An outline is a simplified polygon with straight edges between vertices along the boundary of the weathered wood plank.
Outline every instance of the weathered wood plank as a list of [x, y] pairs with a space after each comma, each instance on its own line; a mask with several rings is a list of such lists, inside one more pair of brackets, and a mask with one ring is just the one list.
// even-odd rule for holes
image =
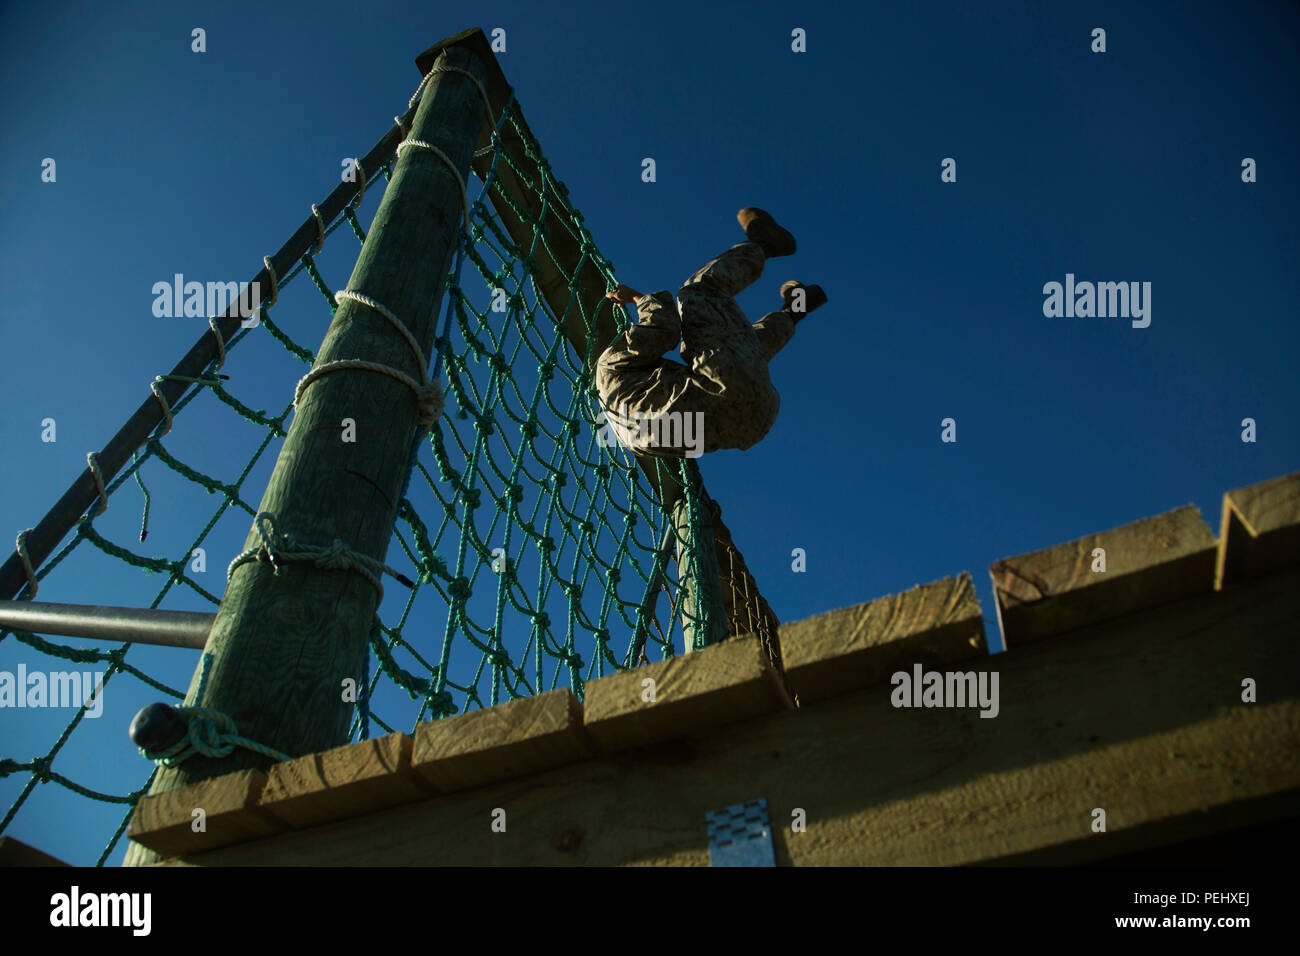
[[[201, 865], [468, 865], [641, 864], [708, 865], [704, 812], [759, 795], [768, 798], [779, 862], [803, 865], [964, 864], [1034, 854], [1035, 862], [1081, 862], [1179, 839], [1164, 823], [1198, 813], [1205, 834], [1300, 811], [1294, 798], [1300, 787], [1300, 673], [1294, 666], [1294, 622], [1300, 614], [1300, 568], [1091, 626], [1066, 642], [1045, 642], [978, 662], [1000, 673], [1000, 715], [986, 720], [974, 710], [893, 708], [888, 686], [876, 686], [688, 737], [321, 827], [197, 855], [185, 862]], [[1240, 682], [1246, 675], [1260, 678], [1260, 703], [1242, 704]], [[1107, 810], [1108, 833], [1091, 834], [1092, 810]], [[491, 831], [492, 812], [506, 810], [507, 832]], [[807, 813], [807, 832], [791, 832], [795, 809]], [[683, 659], [691, 666], [728, 647], [724, 644]]]
[[[1000, 626], [1006, 646], [1059, 634], [1212, 589], [1217, 542], [1195, 507], [1188, 505], [1170, 512], [1028, 554], [995, 562], [990, 569]], [[1105, 571], [1094, 570], [1100, 559], [1098, 549], [1104, 551]]]
[[337, 819], [356, 816], [402, 803], [427, 797], [431, 791], [411, 769], [412, 738], [404, 734], [396, 733], [383, 737], [364, 741], [273, 765], [267, 772], [267, 783], [260, 796], [259, 806], [276, 818], [296, 827], [312, 826]]
[[780, 626], [782, 650], [790, 683], [802, 703], [888, 681], [893, 672], [909, 669], [915, 661], [932, 668], [986, 654], [981, 611], [970, 574], [964, 572], [958, 576], [915, 587], [904, 592]]
[[1215, 579], [1215, 588], [1222, 588], [1225, 584], [1255, 576], [1280, 568], [1300, 563], [1300, 471], [1230, 492], [1224, 495]]
[[605, 753], [654, 743], [707, 730], [734, 721], [793, 707], [757, 636], [743, 636], [687, 654], [601, 678], [586, 684], [584, 723], [586, 731]]
[[38, 849], [11, 837], [0, 836], [0, 867], [41, 867], [56, 866], [61, 867], [70, 865]]
[[[138, 802], [128, 833], [130, 840], [165, 856], [193, 853], [264, 837], [286, 829], [285, 825], [259, 808], [256, 803], [268, 778], [261, 770], [244, 770], [144, 797]], [[196, 810], [202, 810], [203, 830], [195, 833]]]
[[412, 769], [435, 790], [445, 793], [523, 776], [589, 758], [595, 749], [583, 730], [583, 706], [569, 689], [565, 688], [514, 701], [417, 726]]

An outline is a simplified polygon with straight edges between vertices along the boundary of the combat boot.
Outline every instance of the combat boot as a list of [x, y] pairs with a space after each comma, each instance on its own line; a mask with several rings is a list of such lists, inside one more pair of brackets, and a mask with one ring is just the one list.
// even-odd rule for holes
[[749, 239], [760, 246], [768, 258], [792, 255], [796, 250], [796, 241], [793, 235], [779, 225], [769, 213], [755, 207], [746, 207], [737, 213], [737, 218]]
[[[780, 291], [785, 306], [784, 310], [791, 313], [796, 324], [809, 313], [823, 305], [828, 301], [828, 297], [822, 288], [817, 285], [806, 285], [796, 280], [789, 280], [782, 285]], [[804, 292], [802, 308], [797, 311], [793, 306], [795, 302], [795, 292], [801, 288]]]

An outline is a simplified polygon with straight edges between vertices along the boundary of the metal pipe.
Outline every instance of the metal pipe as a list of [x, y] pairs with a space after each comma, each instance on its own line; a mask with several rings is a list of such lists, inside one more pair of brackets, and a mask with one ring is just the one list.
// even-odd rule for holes
[[216, 615], [212, 613], [102, 606], [2, 600], [0, 604], [0, 627], [34, 632], [99, 640], [142, 643], [203, 650]]

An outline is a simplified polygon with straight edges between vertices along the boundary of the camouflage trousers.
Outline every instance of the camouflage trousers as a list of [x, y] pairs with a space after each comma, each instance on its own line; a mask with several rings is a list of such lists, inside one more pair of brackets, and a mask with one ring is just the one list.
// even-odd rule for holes
[[[595, 381], [608, 426], [622, 444], [639, 453], [680, 459], [726, 448], [747, 449], [764, 437], [775, 422], [781, 400], [770, 379], [768, 363], [794, 335], [794, 323], [788, 311], [771, 312], [751, 325], [733, 298], [761, 276], [766, 256], [755, 242], [742, 242], [719, 255], [686, 280], [674, 299], [666, 290], [637, 299], [639, 321], [603, 352], [597, 364]], [[663, 357], [680, 343], [684, 364]]]

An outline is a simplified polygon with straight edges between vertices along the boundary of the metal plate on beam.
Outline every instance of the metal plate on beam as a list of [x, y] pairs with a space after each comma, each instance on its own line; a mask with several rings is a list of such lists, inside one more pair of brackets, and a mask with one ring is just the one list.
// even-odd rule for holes
[[765, 797], [706, 812], [711, 866], [746, 866], [775, 867], [775, 862], [770, 821]]

